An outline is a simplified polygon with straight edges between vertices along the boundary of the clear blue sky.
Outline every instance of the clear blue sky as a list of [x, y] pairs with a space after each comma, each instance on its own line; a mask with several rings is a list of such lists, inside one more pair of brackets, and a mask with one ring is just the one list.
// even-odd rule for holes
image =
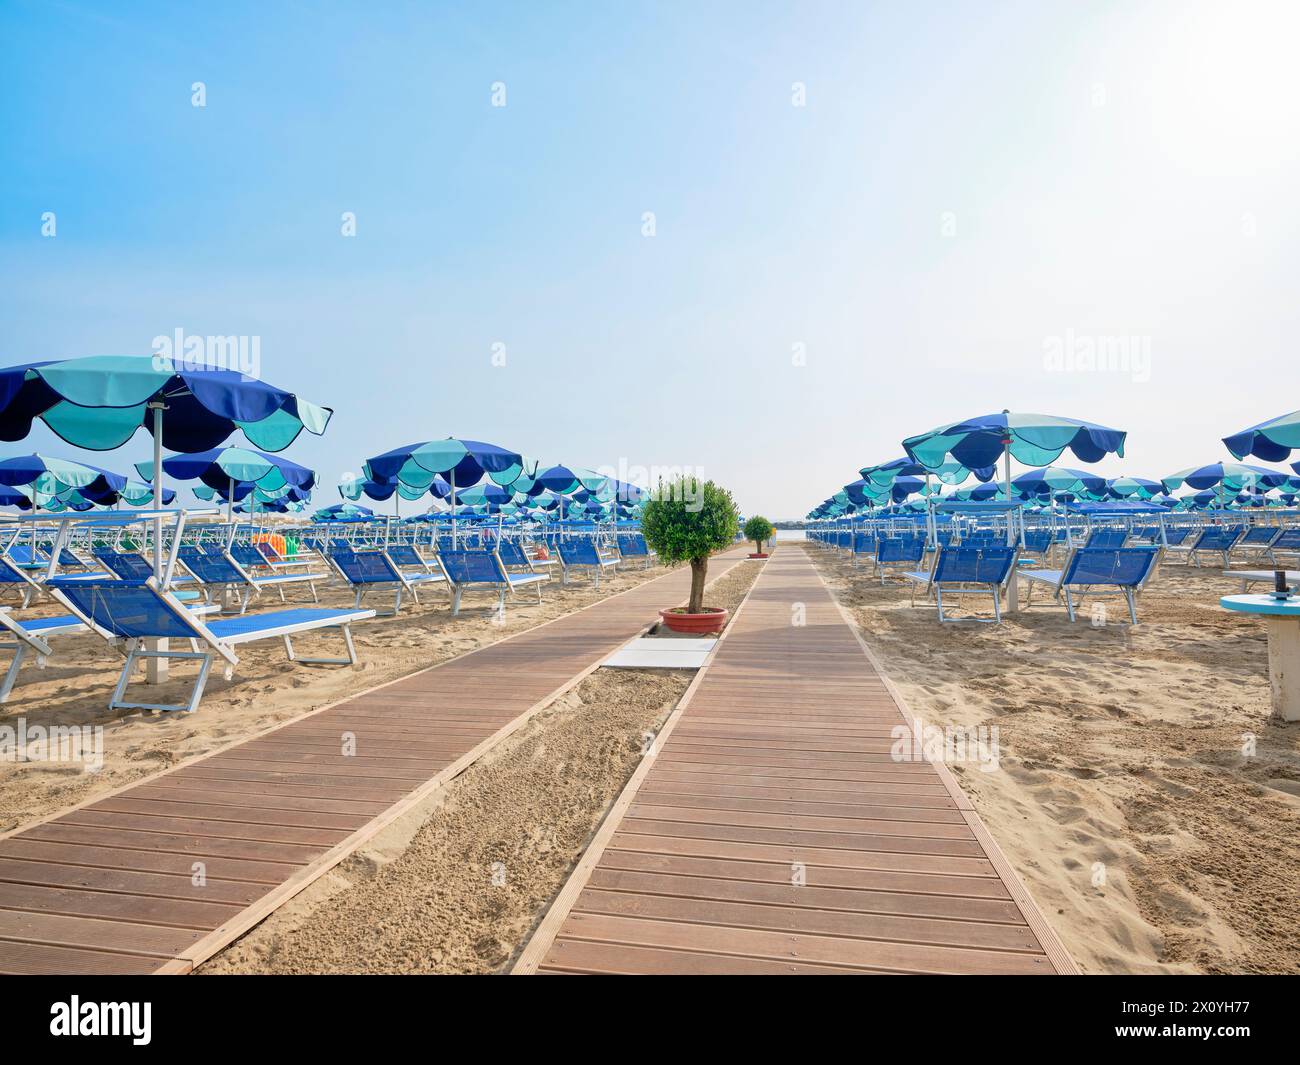
[[[1128, 459], [1100, 469], [1154, 477], [1224, 457], [1220, 436], [1297, 407], [1300, 67], [1292, 54], [1300, 20], [1297, 3], [264, 3], [206, 5], [3, 0], [0, 20], [0, 361], [147, 351], [156, 334], [258, 335], [265, 379], [337, 409], [325, 438], [303, 437], [287, 454], [321, 472], [320, 503], [336, 502], [336, 477], [394, 445], [448, 434], [488, 440], [548, 460], [591, 466], [693, 466], [730, 487], [745, 511], [795, 517], [855, 476], [860, 465], [897, 456], [902, 436], [1002, 407], [1079, 417], [1130, 430]], [[1131, 337], [1149, 372], [1057, 369], [1044, 356], [1056, 338]], [[3, 452], [72, 453], [43, 429]], [[82, 457], [120, 469], [149, 452], [143, 432], [122, 453]], [[356, 212], [357, 236], [340, 236], [342, 212]], [[206, 108], [190, 105], [193, 82], [206, 83]], [[42, 213], [56, 213], [57, 236], [41, 236]], [[506, 107], [492, 107], [492, 83], [506, 84]], [[642, 236], [643, 212], [655, 212], [656, 235]], [[806, 85], [806, 107], [792, 106], [793, 83]]]

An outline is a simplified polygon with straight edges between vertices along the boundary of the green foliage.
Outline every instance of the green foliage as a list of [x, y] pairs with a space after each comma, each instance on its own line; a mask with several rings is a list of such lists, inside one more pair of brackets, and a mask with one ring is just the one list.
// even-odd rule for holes
[[773, 536], [775, 529], [771, 522], [764, 517], [756, 515], [748, 519], [743, 528], [744, 538], [755, 543], [760, 552], [763, 544]]
[[731, 546], [736, 538], [739, 522], [737, 509], [730, 492], [710, 481], [702, 483], [690, 478], [680, 478], [668, 484], [661, 483], [652, 497], [644, 506], [641, 519], [642, 531], [649, 546], [657, 552], [660, 560], [667, 563], [706, 560], [711, 553]]

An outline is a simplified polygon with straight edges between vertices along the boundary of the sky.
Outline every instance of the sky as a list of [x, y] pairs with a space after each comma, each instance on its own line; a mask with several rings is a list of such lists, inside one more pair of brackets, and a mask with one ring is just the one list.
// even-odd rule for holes
[[[899, 456], [903, 437], [1001, 408], [1079, 418], [1129, 431], [1126, 457], [1097, 464], [1100, 473], [1155, 477], [1229, 457], [1219, 438], [1297, 408], [1300, 229], [1300, 3], [764, 2], [227, 3], [211, 5], [0, 0], [0, 364], [94, 354], [150, 354], [156, 336], [256, 337], [264, 379], [336, 410], [324, 437], [301, 436], [285, 455], [319, 471], [318, 504], [338, 502], [337, 479], [395, 446], [449, 435], [492, 442], [538, 458], [638, 477], [684, 468], [729, 487], [744, 513], [798, 518], [869, 465]], [[125, 471], [152, 447], [145, 431], [116, 453], [77, 453], [40, 426], [1, 455], [37, 450]]]

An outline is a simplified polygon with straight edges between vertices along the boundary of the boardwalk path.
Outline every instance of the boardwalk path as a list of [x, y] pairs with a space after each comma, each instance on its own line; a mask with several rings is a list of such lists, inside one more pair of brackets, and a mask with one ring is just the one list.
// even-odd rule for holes
[[[187, 972], [252, 926], [398, 816], [459, 772], [654, 620], [657, 609], [682, 600], [689, 589], [690, 569], [682, 568], [581, 610], [289, 723], [0, 839], [0, 973], [110, 973]], [[719, 577], [744, 554], [738, 549], [715, 561], [710, 575]], [[355, 735], [355, 756], [343, 756], [343, 734]], [[207, 882], [196, 887], [196, 868]]]
[[894, 972], [1031, 973], [1073, 972], [1071, 962], [945, 767], [890, 759], [891, 728], [905, 723], [904, 712], [803, 550], [784, 546], [766, 566], [705, 672], [661, 733], [659, 753], [642, 764], [516, 965], [515, 972], [688, 973]]

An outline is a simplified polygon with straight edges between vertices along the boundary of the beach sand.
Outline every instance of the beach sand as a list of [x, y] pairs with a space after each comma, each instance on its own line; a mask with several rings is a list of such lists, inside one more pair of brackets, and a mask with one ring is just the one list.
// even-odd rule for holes
[[[910, 608], [908, 590], [895, 582], [886, 587], [832, 551], [807, 548], [909, 704], [911, 713], [931, 725], [997, 726], [1001, 757], [998, 771], [984, 772], [975, 764], [956, 764], [953, 771], [1070, 953], [1087, 973], [1300, 973], [1300, 726], [1271, 719], [1264, 626], [1218, 607], [1219, 596], [1240, 591], [1240, 583], [1214, 570], [1167, 565], [1139, 599], [1139, 627], [1129, 627], [1122, 599], [1108, 601], [1109, 624], [1093, 627], [1088, 609], [1071, 625], [1062, 606], [1046, 605], [1040, 589], [1030, 610], [1005, 616], [1002, 626], [939, 625], [933, 605]], [[968, 599], [988, 615], [989, 598]]]
[[[522, 592], [508, 602], [504, 625], [495, 618], [495, 595], [487, 591], [468, 591], [459, 617], [451, 618], [446, 591], [427, 589], [419, 606], [404, 604], [400, 616], [360, 622], [353, 631], [361, 668], [288, 663], [278, 640], [239, 647], [240, 664], [229, 683], [215, 666], [196, 714], [146, 714], [136, 711], [109, 711], [106, 706], [121, 668], [122, 657], [94, 635], [61, 637], [52, 642], [55, 655], [43, 671], [26, 661], [8, 703], [0, 707], [0, 726], [82, 726], [103, 727], [103, 766], [98, 772], [87, 772], [80, 763], [0, 760], [0, 833], [31, 823], [317, 708], [508, 636], [664, 574], [668, 568], [660, 567], [621, 570], [611, 579], [608, 573], [597, 592], [585, 578], [563, 589], [557, 575], [545, 585], [540, 606], [533, 592]], [[133, 682], [128, 698], [173, 703], [183, 699], [198, 667], [184, 663], [173, 666], [173, 680], [154, 690]], [[338, 657], [343, 651], [337, 632], [295, 637], [295, 649], [300, 655]], [[351, 593], [321, 584], [322, 606], [351, 607]], [[277, 595], [264, 593], [251, 608], [254, 612], [282, 608]], [[392, 595], [370, 595], [363, 605], [391, 610]], [[312, 605], [306, 591], [289, 591], [289, 606]], [[31, 615], [67, 613], [59, 607], [48, 605], [31, 611]]]
[[[415, 809], [409, 811], [235, 943], [200, 967], [199, 973], [491, 973], [506, 967], [569, 875], [599, 823], [639, 763], [646, 740], [668, 716], [695, 674], [687, 671], [601, 669], [590, 675]], [[711, 584], [706, 602], [735, 609], [760, 571], [757, 564], [741, 564]]]

